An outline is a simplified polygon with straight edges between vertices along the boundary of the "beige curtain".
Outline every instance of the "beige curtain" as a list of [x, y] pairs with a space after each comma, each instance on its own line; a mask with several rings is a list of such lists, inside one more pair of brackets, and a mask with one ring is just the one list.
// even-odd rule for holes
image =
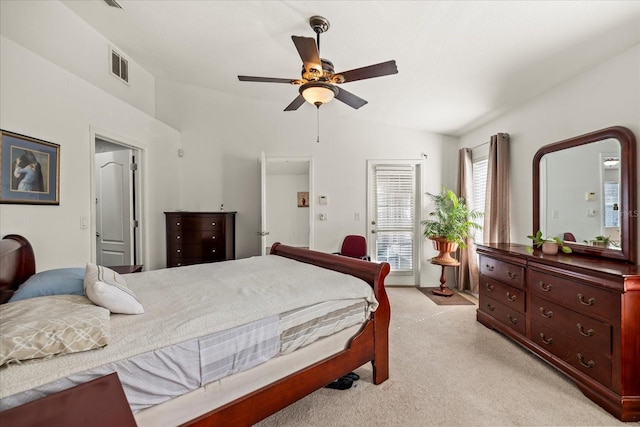
[[505, 133], [500, 133], [492, 136], [490, 141], [487, 171], [487, 182], [484, 214], [483, 237], [484, 243], [506, 243], [510, 242], [510, 228], [509, 224], [510, 210], [510, 185], [509, 176], [510, 172], [509, 149], [509, 135]]
[[[460, 265], [457, 272], [457, 288], [462, 291], [467, 290], [477, 294], [479, 291], [479, 277], [475, 245], [472, 239], [467, 239], [467, 245], [465, 249], [459, 248], [458, 258]], [[473, 204], [473, 185], [472, 156], [471, 149], [467, 148], [459, 149], [458, 174], [457, 191], [458, 197], [463, 197], [470, 210], [477, 209]]]

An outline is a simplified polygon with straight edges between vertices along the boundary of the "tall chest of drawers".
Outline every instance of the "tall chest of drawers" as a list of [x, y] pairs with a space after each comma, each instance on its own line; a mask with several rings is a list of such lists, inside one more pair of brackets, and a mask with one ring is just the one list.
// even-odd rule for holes
[[572, 378], [585, 395], [623, 421], [640, 421], [640, 266], [626, 264], [578, 255], [557, 255], [527, 254], [525, 246], [512, 244], [491, 244], [478, 246], [480, 257], [480, 290], [477, 320], [486, 326], [497, 330], [530, 350]]
[[235, 259], [235, 218], [236, 212], [165, 212], [166, 220], [167, 258], [167, 267], [172, 267]]

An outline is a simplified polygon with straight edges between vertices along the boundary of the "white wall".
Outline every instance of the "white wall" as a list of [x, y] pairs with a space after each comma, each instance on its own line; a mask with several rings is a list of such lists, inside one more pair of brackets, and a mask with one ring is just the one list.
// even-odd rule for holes
[[[443, 165], [441, 161], [446, 151], [456, 149], [456, 138], [360, 121], [357, 109], [343, 117], [335, 112], [348, 107], [335, 100], [320, 109], [320, 143], [316, 142], [316, 112], [314, 106], [304, 105], [296, 112], [284, 112], [281, 104], [233, 97], [225, 93], [162, 80], [157, 80], [157, 117], [181, 131], [185, 157], [181, 159], [183, 167], [183, 209], [217, 209], [223, 201], [226, 210], [237, 211], [237, 257], [245, 257], [260, 253], [259, 224], [260, 205], [258, 157], [263, 150], [268, 157], [314, 157], [314, 194], [328, 196], [329, 204], [321, 209], [328, 214], [329, 221], [314, 220], [315, 249], [327, 252], [338, 251], [345, 234], [366, 234], [366, 161], [370, 159], [419, 159], [426, 152], [424, 190], [432, 193], [439, 192], [442, 185]], [[423, 284], [438, 283], [439, 271], [430, 264], [423, 261]], [[436, 254], [423, 238], [423, 260]], [[313, 200], [316, 212], [320, 212], [317, 200]], [[354, 219], [356, 211], [361, 214], [359, 222]]]
[[137, 64], [133, 59], [129, 57], [129, 86], [110, 74], [110, 57], [109, 48], [110, 44], [126, 57], [128, 53], [111, 43], [59, 1], [0, 1], [0, 29], [2, 35], [38, 54], [49, 61], [75, 74], [82, 79], [152, 116], [155, 114], [155, 78]]
[[117, 135], [143, 149], [142, 176], [146, 190], [143, 202], [143, 237], [148, 250], [143, 261], [147, 268], [157, 268], [165, 265], [163, 210], [173, 210], [178, 205], [179, 189], [179, 176], [177, 170], [177, 151], [180, 133], [82, 79], [2, 36], [0, 42], [0, 128], [60, 144], [60, 206], [10, 205], [0, 203], [0, 235], [21, 234], [28, 238], [34, 246], [38, 271], [59, 267], [82, 266], [90, 260], [91, 248], [95, 240], [89, 229], [80, 229], [80, 217], [90, 218], [92, 205], [90, 194], [92, 131], [103, 130], [112, 135]]
[[[512, 189], [511, 194], [511, 242], [530, 244], [526, 236], [532, 232], [532, 160], [536, 151], [544, 145], [615, 125], [626, 126], [636, 135], [637, 140], [640, 136], [640, 44], [551, 90], [502, 116], [460, 137], [460, 147], [473, 147], [487, 141], [490, 135], [506, 131], [511, 137], [510, 152]], [[640, 150], [636, 160], [640, 165]], [[640, 240], [640, 231], [636, 240]]]

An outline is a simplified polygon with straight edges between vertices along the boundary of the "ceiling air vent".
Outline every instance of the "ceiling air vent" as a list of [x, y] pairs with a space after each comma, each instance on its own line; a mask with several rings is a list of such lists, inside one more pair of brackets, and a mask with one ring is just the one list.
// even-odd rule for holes
[[114, 0], [104, 0], [105, 3], [111, 7], [122, 9], [124, 8], [116, 1]]
[[119, 53], [112, 48], [111, 49], [111, 74], [117, 77], [126, 83], [128, 83], [128, 60]]

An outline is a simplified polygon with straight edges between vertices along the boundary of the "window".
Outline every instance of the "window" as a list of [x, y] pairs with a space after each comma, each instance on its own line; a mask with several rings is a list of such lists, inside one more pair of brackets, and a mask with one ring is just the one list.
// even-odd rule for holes
[[111, 48], [111, 73], [126, 83], [128, 83], [128, 61], [120, 54]]
[[615, 181], [604, 181], [604, 209], [605, 213], [604, 218], [604, 227], [619, 227], [620, 223], [619, 206], [618, 202], [619, 198], [619, 182]]
[[416, 192], [416, 176], [415, 167], [411, 165], [375, 165], [374, 170], [374, 186], [373, 191], [375, 215], [375, 245], [376, 261], [381, 262], [388, 262], [394, 272], [414, 272], [414, 251]]
[[[488, 163], [488, 159], [483, 159], [472, 162], [473, 178], [473, 196], [472, 205], [473, 209], [484, 212], [486, 193], [487, 171]], [[476, 243], [483, 243], [483, 233], [482, 229], [475, 229], [473, 232], [473, 238]], [[483, 224], [483, 218], [479, 218], [475, 220], [481, 227]]]

